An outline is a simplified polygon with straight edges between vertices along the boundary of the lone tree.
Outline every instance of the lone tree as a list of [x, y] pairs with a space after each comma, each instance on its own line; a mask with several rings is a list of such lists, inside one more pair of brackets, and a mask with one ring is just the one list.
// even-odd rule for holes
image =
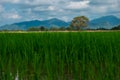
[[87, 25], [89, 21], [89, 19], [87, 17], [83, 16], [77, 16], [79, 17], [75, 17], [72, 21], [70, 25], [71, 28], [77, 30], [79, 30], [85, 27], [87, 27]]

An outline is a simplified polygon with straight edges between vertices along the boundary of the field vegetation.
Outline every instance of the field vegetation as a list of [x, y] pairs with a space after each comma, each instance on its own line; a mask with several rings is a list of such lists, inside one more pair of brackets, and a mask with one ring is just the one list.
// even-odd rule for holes
[[65, 33], [61, 32], [45, 32], [41, 33], [22, 33], [24, 34], [18, 33], [0, 33], [0, 80], [14, 80], [18, 78], [20, 80], [119, 80], [120, 78], [120, 32], [91, 32], [93, 33], [87, 32], [69, 32]]

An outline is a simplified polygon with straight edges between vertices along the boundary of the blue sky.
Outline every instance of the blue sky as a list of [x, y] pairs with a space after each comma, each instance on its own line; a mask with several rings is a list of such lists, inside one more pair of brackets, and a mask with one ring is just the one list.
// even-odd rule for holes
[[65, 21], [69, 21], [72, 20], [73, 17], [77, 16], [84, 15], [91, 19], [107, 15], [114, 15], [120, 18], [120, 0], [0, 0], [0, 25], [9, 24], [17, 22], [33, 20], [44, 20], [53, 18], [57, 18]]

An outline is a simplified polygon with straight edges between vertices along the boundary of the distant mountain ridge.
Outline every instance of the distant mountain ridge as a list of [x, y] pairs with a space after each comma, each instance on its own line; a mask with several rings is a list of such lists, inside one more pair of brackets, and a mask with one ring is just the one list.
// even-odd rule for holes
[[89, 27], [94, 28], [104, 28], [109, 29], [113, 27], [115, 27], [115, 26], [120, 24], [120, 19], [115, 16], [111, 15], [107, 16], [105, 16], [98, 18], [95, 19], [90, 21], [89, 26]]
[[[45, 20], [41, 21], [37, 20], [27, 21], [16, 23], [11, 24], [9, 25], [5, 25], [0, 27], [0, 30], [6, 30], [4, 29], [9, 30], [26, 30], [30, 28], [31, 27], [37, 27], [44, 26], [48, 28], [49, 28], [53, 26], [60, 27], [64, 27], [62, 26], [67, 27], [70, 25], [70, 22], [66, 22], [58, 19], [56, 18], [52, 18], [54, 19]], [[105, 28], [109, 29], [114, 27], [120, 24], [120, 19], [115, 16], [111, 15], [107, 16], [105, 16], [98, 18], [95, 19], [90, 21], [88, 25], [88, 28], [94, 29], [101, 28]]]
[[65, 27], [69, 26], [69, 23], [66, 22], [58, 19], [56, 18], [51, 19], [42, 21], [37, 20], [27, 21], [16, 23], [8, 25], [1, 26], [0, 29], [1, 30], [5, 29], [10, 30], [26, 30], [30, 28], [31, 27], [37, 27], [44, 26], [48, 28], [53, 27], [53, 26], [60, 27], [65, 26]]

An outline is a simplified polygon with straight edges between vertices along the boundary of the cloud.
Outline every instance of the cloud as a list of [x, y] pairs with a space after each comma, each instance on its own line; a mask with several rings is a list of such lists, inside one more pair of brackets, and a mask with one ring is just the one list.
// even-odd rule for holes
[[7, 18], [12, 19], [20, 19], [21, 17], [17, 14], [7, 14], [7, 16], [6, 14]]
[[19, 14], [15, 13], [3, 13], [2, 15], [2, 19], [3, 18], [7, 20], [14, 20], [21, 19], [21, 16]]
[[19, 14], [15, 9], [13, 9], [9, 11], [5, 11], [5, 10], [2, 12], [0, 17], [4, 18], [2, 19], [11, 20], [18, 20], [22, 18]]
[[57, 9], [53, 6], [50, 6], [49, 5], [48, 10], [53, 11]]
[[91, 1], [83, 1], [75, 2], [71, 1], [71, 3], [70, 1], [67, 7], [69, 9], [81, 9], [89, 7], [89, 2]]
[[19, 0], [0, 0], [0, 3], [19, 3], [21, 1]]
[[66, 22], [70, 19], [66, 16], [64, 16], [59, 19], [66, 21]]
[[[120, 11], [119, 8], [120, 7], [119, 3], [120, 1], [118, 0], [106, 0], [102, 1], [98, 0], [91, 0], [89, 9], [89, 13], [94, 13], [90, 15], [93, 15], [94, 14], [102, 16], [103, 15], [110, 15], [108, 14], [113, 15], [117, 15], [115, 13], [113, 14], [110, 12], [116, 12]], [[120, 13], [119, 12], [119, 14], [120, 14]]]
[[28, 5], [34, 5], [47, 4], [52, 4], [53, 0], [25, 0], [23, 3], [21, 0], [21, 3]]
[[43, 6], [45, 7], [41, 6], [39, 6], [32, 9], [35, 11], [53, 11], [57, 9], [53, 6]]
[[98, 0], [0, 0], [0, 17], [2, 20], [2, 21], [0, 20], [0, 23], [4, 22], [4, 24], [12, 22], [18, 22], [28, 20], [34, 20], [36, 19], [43, 20], [51, 18], [58, 18], [66, 21], [70, 21], [73, 17], [77, 16], [84, 15], [92, 19], [98, 17], [106, 15], [114, 15], [120, 17], [120, 9], [119, 11], [120, 5], [119, 6], [120, 0], [102, 0], [104, 1]]
[[0, 6], [0, 12], [3, 12], [4, 10], [3, 6], [1, 4]]

